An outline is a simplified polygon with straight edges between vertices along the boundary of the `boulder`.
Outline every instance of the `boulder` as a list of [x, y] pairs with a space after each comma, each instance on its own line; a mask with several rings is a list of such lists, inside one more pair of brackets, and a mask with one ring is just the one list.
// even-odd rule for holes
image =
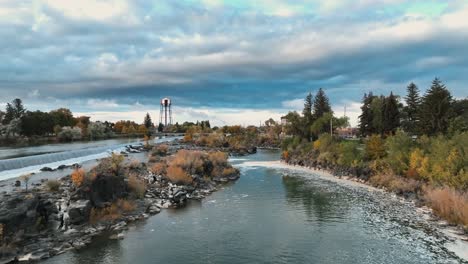
[[128, 187], [125, 181], [125, 177], [119, 176], [100, 175], [91, 183], [91, 190], [89, 194], [89, 198], [93, 206], [100, 208], [104, 207], [108, 204], [120, 198], [124, 198], [128, 196]]
[[78, 225], [88, 221], [91, 209], [91, 202], [88, 200], [80, 200], [70, 204], [70, 205], [68, 209], [69, 220], [70, 224]]
[[44, 167], [40, 169], [40, 171], [47, 172], [55, 171], [51, 168], [49, 167]]

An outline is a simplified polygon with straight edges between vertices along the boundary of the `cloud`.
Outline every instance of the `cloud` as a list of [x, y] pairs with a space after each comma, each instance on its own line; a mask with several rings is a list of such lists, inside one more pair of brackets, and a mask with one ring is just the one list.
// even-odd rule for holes
[[[75, 99], [82, 104], [71, 104], [75, 110], [84, 113], [107, 112], [123, 106], [122, 112], [132, 112], [135, 102], [139, 101], [142, 107], [156, 105], [160, 98], [167, 96], [175, 98], [178, 106], [194, 110], [187, 118], [209, 114], [218, 119], [225, 118], [243, 121], [225, 110], [223, 115], [207, 110], [216, 109], [252, 110], [258, 116], [301, 109], [306, 92], [324, 88], [334, 106], [344, 101], [358, 102], [365, 91], [387, 94], [392, 91], [402, 94], [410, 81], [414, 81], [424, 90], [435, 76], [442, 78], [456, 97], [466, 97], [468, 51], [465, 46], [468, 35], [468, 4], [464, 1], [403, 1], [399, 0], [323, 1], [280, 1], [276, 0], [242, 1], [205, 0], [199, 1], [126, 1], [122, 0], [82, 1], [78, 4], [55, 0], [23, 1], [3, 0], [0, 9], [0, 66], [0, 98], [7, 101], [17, 97], [27, 98], [33, 103], [46, 108], [55, 100], [64, 101]], [[97, 110], [99, 101], [108, 108]], [[41, 91], [36, 97], [29, 94], [34, 90]]]

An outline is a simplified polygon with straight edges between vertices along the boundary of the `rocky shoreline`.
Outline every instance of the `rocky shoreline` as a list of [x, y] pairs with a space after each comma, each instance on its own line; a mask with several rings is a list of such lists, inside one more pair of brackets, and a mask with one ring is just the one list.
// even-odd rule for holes
[[[111, 239], [124, 239], [124, 231], [131, 222], [146, 219], [166, 208], [178, 208], [184, 206], [188, 200], [194, 199], [199, 200], [209, 195], [225, 183], [236, 181], [239, 177], [239, 172], [234, 169], [228, 173], [210, 178], [196, 174], [188, 174], [192, 179], [190, 184], [174, 183], [164, 176], [152, 172], [151, 160], [147, 163], [131, 162], [127, 160], [123, 169], [125, 174], [132, 175], [146, 186], [144, 192], [137, 196], [129, 190], [128, 185], [129, 179], [125, 179], [114, 176], [98, 176], [87, 185], [77, 188], [72, 175], [68, 175], [58, 180], [53, 186], [50, 181], [44, 181], [28, 191], [24, 190], [0, 194], [0, 233], [2, 245], [0, 252], [0, 263], [12, 263], [24, 261], [37, 261], [55, 256], [71, 250], [84, 248], [91, 243], [94, 237], [101, 236], [107, 236]], [[131, 207], [125, 199], [132, 197], [131, 210], [125, 210], [117, 216], [105, 220], [93, 221], [97, 211], [112, 207], [119, 202], [119, 208]], [[157, 159], [164, 159], [164, 155], [169, 157], [180, 150], [209, 151], [218, 151], [219, 149], [203, 148], [191, 145], [185, 145], [174, 142], [168, 145], [167, 153], [157, 155]], [[254, 153], [257, 149], [242, 153], [230, 153], [234, 155], [242, 155]], [[146, 151], [142, 147], [134, 151]]]
[[433, 213], [431, 208], [427, 207], [418, 195], [413, 191], [404, 191], [400, 190], [395, 192], [388, 190], [384, 187], [380, 186], [374, 186], [369, 182], [372, 172], [370, 168], [350, 168], [345, 166], [341, 166], [323, 163], [313, 160], [304, 160], [292, 157], [287, 160], [281, 159], [285, 164], [311, 170], [320, 173], [324, 173], [337, 178], [376, 188], [383, 191], [387, 191], [393, 193], [407, 202], [412, 203], [421, 210], [429, 213], [431, 218], [440, 223], [443, 227], [450, 226], [455, 230], [456, 236], [458, 236], [464, 241], [468, 242], [468, 230], [459, 225], [451, 225], [445, 220], [437, 216]]

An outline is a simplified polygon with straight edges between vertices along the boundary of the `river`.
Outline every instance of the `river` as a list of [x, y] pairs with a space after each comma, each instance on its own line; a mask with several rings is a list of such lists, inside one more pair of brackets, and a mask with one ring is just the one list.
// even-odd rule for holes
[[[93, 165], [95, 160], [109, 156], [113, 152], [119, 153], [125, 150], [126, 146], [133, 145], [143, 144], [143, 140], [139, 139], [134, 139], [123, 138], [119, 139], [113, 139], [94, 141], [65, 143], [61, 143], [44, 145], [23, 147], [0, 147], [0, 181], [10, 180], [16, 178], [21, 175], [29, 173], [36, 173], [35, 181], [48, 177], [45, 176], [57, 176], [64, 175], [60, 171], [54, 174], [49, 173], [45, 174], [39, 171], [44, 167], [48, 167], [54, 169], [62, 165], [70, 165], [77, 163], [87, 166]], [[172, 140], [176, 137], [162, 137], [153, 139], [152, 143]]]
[[[325, 178], [315, 173], [278, 166], [279, 153], [275, 151], [261, 151], [257, 154], [231, 161], [241, 170], [241, 177], [238, 182], [227, 186], [202, 201], [191, 201], [185, 208], [163, 210], [160, 214], [130, 226], [123, 240], [117, 241], [104, 238], [97, 239], [90, 247], [79, 251], [72, 251], [45, 261], [45, 263], [77, 264], [86, 263], [249, 263], [409, 263], [463, 263], [446, 248], [453, 244], [427, 216], [416, 209], [412, 203], [403, 201], [393, 195], [371, 188]], [[460, 250], [468, 250], [465, 243]]]

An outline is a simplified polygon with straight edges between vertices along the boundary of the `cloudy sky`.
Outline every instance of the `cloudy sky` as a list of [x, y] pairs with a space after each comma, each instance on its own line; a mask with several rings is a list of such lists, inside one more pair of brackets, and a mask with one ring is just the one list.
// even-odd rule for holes
[[209, 119], [216, 124], [257, 124], [271, 116], [277, 119], [286, 112], [300, 108], [307, 92], [324, 88], [337, 114], [342, 115], [345, 104], [354, 125], [359, 111], [359, 102], [365, 92], [403, 94], [407, 84], [413, 80], [423, 91], [429, 86], [432, 79], [437, 76], [445, 82], [456, 98], [468, 96], [468, 0], [441, 1], [431, 0], [308, 0], [232, 0], [177, 0], [82, 0], [78, 1], [58, 0], [0, 0], [0, 101], [2, 105], [16, 97], [22, 98], [28, 109], [49, 110], [66, 106], [76, 113], [92, 116], [93, 120], [110, 120], [131, 119], [142, 123], [144, 113], [149, 112], [158, 120], [160, 98], [168, 96], [175, 102], [174, 113], [176, 121]]

